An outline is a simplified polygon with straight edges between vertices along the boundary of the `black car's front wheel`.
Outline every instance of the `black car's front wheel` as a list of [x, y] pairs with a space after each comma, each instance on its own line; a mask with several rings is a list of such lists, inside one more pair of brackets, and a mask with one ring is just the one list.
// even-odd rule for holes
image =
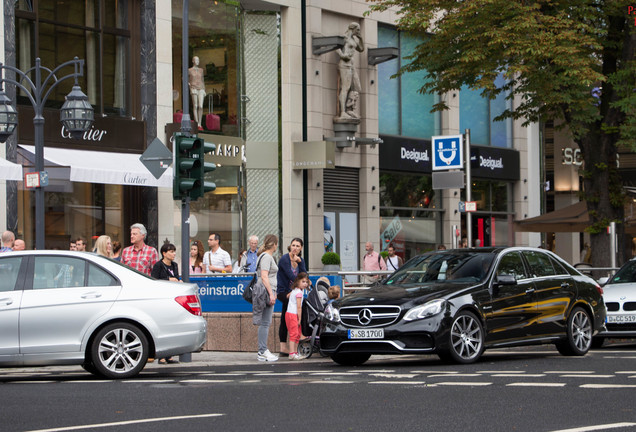
[[371, 354], [363, 353], [347, 353], [345, 354], [341, 353], [331, 355], [331, 359], [335, 362], [343, 366], [358, 366], [364, 363], [370, 358]]
[[481, 356], [484, 350], [484, 331], [481, 323], [477, 317], [472, 313], [467, 311], [462, 311], [454, 317], [449, 334], [449, 345], [447, 350], [440, 353], [439, 355], [442, 360], [451, 360], [458, 363], [467, 364], [477, 361]]
[[590, 349], [592, 345], [592, 322], [588, 313], [583, 308], [577, 307], [572, 310], [567, 322], [567, 332], [566, 339], [558, 342], [556, 346], [558, 350], [562, 355], [571, 356], [581, 356], [586, 354]]

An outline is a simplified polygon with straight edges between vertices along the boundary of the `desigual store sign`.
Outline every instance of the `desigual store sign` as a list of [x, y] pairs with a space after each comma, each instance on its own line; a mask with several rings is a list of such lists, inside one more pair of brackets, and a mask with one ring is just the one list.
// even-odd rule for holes
[[[426, 173], [432, 173], [432, 163], [430, 151], [431, 141], [427, 140], [386, 135], [379, 136], [384, 141], [379, 146], [380, 169], [394, 171], [400, 171]], [[520, 180], [520, 159], [519, 152], [515, 150], [493, 147], [471, 146], [471, 168], [473, 177], [500, 180]]]

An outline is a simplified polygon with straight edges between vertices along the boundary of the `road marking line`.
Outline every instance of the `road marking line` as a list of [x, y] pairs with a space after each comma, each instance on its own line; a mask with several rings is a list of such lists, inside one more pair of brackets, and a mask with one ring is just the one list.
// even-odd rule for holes
[[370, 376], [382, 378], [393, 378], [398, 379], [403, 378], [410, 379], [415, 377], [419, 375], [417, 374], [391, 374], [377, 373], [369, 374], [369, 377]]
[[424, 374], [457, 374], [460, 372], [456, 371], [447, 371], [427, 370], [412, 370], [411, 373]]
[[616, 371], [615, 374], [636, 374], [636, 371]]
[[166, 379], [162, 380], [160, 379], [132, 379], [130, 380], [123, 380], [120, 382], [125, 383], [169, 383], [176, 382], [175, 380], [171, 379]]
[[429, 375], [428, 378], [439, 377], [477, 377], [482, 376], [481, 374], [473, 373], [468, 373], [462, 374], [458, 373], [456, 374], [437, 374]]
[[431, 387], [435, 387], [435, 383], [430, 385], [423, 381], [372, 381], [368, 383], [371, 384], [379, 384], [400, 385], [425, 385]]
[[569, 371], [566, 370], [562, 371], [545, 371], [542, 373], [549, 374], [593, 374], [596, 372], [594, 371]]
[[524, 374], [527, 372], [525, 371], [477, 371], [474, 373], [485, 374]]
[[613, 378], [616, 376], [614, 375], [600, 375], [602, 374], [594, 375], [585, 375], [567, 374], [563, 374], [565, 375], [560, 375], [560, 377], [569, 378], [579, 378], [583, 377], [587, 379], [588, 378]]
[[349, 370], [348, 372], [368, 373], [395, 373], [395, 370], [377, 369], [378, 370], [367, 369], [365, 370]]
[[99, 380], [95, 379], [97, 380], [80, 380], [66, 381], [62, 381], [67, 384], [80, 383], [107, 383], [116, 382], [113, 380]]
[[33, 380], [29, 380], [27, 381], [11, 381], [11, 383], [16, 384], [32, 384], [51, 383], [55, 383], [59, 381], [51, 380], [45, 380], [39, 381]]
[[244, 376], [247, 374], [241, 373], [204, 373], [199, 375], [206, 376]]
[[312, 376], [356, 376], [360, 375], [359, 373], [349, 372], [313, 372], [309, 374]]
[[597, 425], [584, 427], [556, 430], [551, 432], [584, 432], [602, 430], [606, 430], [627, 427], [631, 427], [636, 426], [636, 423], [622, 422], [624, 423], [617, 423], [601, 425]]
[[534, 383], [530, 382], [518, 382], [516, 383], [512, 383], [505, 385], [508, 386], [531, 387], [562, 387], [566, 385], [565, 383], [542, 383], [538, 382]]
[[454, 386], [488, 386], [494, 384], [490, 382], [439, 382], [437, 383], [433, 383], [437, 385]]
[[260, 380], [242, 380], [244, 381], [240, 381], [240, 383], [259, 383], [262, 381]]
[[291, 376], [297, 376], [301, 374], [297, 372], [287, 372], [285, 373], [261, 373], [253, 375], [255, 376], [276, 376], [280, 377]]
[[191, 379], [189, 380], [183, 380], [179, 382], [184, 383], [224, 383], [233, 382], [233, 380], [222, 380], [202, 379]]
[[636, 357], [636, 356], [606, 356], [602, 358], [611, 359], [635, 359]]
[[522, 374], [524, 375], [506, 373], [496, 374], [496, 373], [491, 375], [494, 377], [521, 377], [519, 376], [528, 377], [543, 377], [547, 375], [543, 374]]
[[616, 389], [625, 388], [636, 388], [636, 385], [631, 385], [611, 384], [584, 384], [579, 386], [582, 388], [588, 388], [603, 389], [618, 388]]
[[355, 382], [353, 381], [340, 381], [330, 380], [327, 380], [323, 381], [310, 381], [309, 384], [352, 384]]
[[134, 420], [106, 423], [83, 425], [36, 430], [26, 431], [27, 432], [55, 432], [76, 430], [96, 428], [100, 428], [117, 426], [135, 424], [181, 420], [185, 419], [204, 418], [223, 416], [225, 414], [215, 413], [207, 414], [184, 416], [165, 417], [144, 419]]

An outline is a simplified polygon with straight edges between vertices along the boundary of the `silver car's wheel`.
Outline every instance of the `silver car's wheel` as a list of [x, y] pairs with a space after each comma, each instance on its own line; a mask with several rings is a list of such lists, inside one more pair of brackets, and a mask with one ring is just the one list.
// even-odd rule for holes
[[137, 375], [144, 367], [148, 358], [148, 344], [146, 336], [138, 327], [127, 323], [115, 323], [105, 327], [96, 334], [91, 347], [91, 360], [98, 374], [110, 378], [128, 378]]
[[593, 335], [592, 324], [589, 315], [584, 309], [577, 307], [571, 313], [567, 321], [567, 335], [566, 339], [557, 343], [556, 347], [561, 354], [571, 356], [581, 356], [586, 354], [590, 349], [592, 345], [592, 333]]
[[474, 362], [478, 360], [483, 352], [484, 348], [484, 334], [482, 326], [478, 318], [473, 314], [469, 312], [460, 312], [454, 319], [451, 326], [450, 335], [450, 344], [447, 355], [443, 354], [443, 357], [449, 357], [456, 362], [465, 364]]

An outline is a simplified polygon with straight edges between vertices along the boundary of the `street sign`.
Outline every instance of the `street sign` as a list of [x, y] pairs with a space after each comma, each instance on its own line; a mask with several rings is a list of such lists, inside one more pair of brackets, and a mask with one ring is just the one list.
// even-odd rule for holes
[[173, 159], [172, 153], [170, 151], [162, 142], [159, 138], [155, 138], [150, 144], [144, 153], [140, 156], [140, 160], [144, 165], [156, 179], [159, 179], [171, 164]]
[[466, 201], [465, 204], [465, 211], [468, 212], [473, 212], [477, 211], [477, 203], [474, 201]]
[[458, 205], [458, 209], [460, 213], [462, 213], [466, 212], [466, 206], [464, 201], [459, 201]]
[[25, 177], [24, 184], [26, 188], [36, 188], [40, 187], [40, 172], [28, 172], [30, 173], [25, 173]]
[[432, 172], [432, 185], [433, 189], [459, 189], [464, 188], [465, 184], [465, 178], [464, 171], [439, 171], [437, 172]]
[[438, 170], [463, 169], [463, 142], [462, 135], [451, 135], [447, 136], [432, 136], [432, 151], [433, 159], [432, 170]]

